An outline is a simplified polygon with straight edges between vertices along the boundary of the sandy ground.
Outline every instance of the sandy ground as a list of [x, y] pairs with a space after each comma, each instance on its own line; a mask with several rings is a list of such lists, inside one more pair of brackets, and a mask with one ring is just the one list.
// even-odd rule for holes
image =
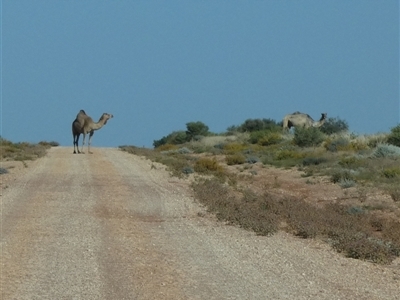
[[[188, 181], [170, 177], [163, 167], [142, 158], [110, 148], [97, 148], [92, 155], [73, 155], [72, 147], [59, 147], [50, 149], [46, 156], [25, 166], [18, 162], [5, 162], [2, 167], [10, 167], [10, 173], [1, 175], [1, 299], [220, 299], [400, 299], [400, 265], [397, 261], [387, 267], [343, 257], [318, 241], [304, 240], [282, 233], [269, 237], [261, 237], [247, 231], [215, 221], [192, 197]], [[285, 187], [269, 180], [279, 190]], [[312, 196], [309, 192], [305, 192], [305, 198]]]

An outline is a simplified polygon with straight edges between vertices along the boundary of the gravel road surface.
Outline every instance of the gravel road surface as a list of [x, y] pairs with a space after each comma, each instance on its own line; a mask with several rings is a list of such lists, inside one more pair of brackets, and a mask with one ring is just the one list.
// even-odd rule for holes
[[163, 167], [147, 160], [112, 148], [94, 148], [94, 154], [72, 155], [73, 147], [57, 147], [49, 150], [47, 155], [31, 164], [20, 176], [3, 187], [1, 198], [1, 299], [52, 299], [207, 299], [400, 299], [400, 265], [382, 266], [343, 257], [317, 241], [304, 240], [282, 233], [269, 237], [261, 237], [247, 231], [215, 221], [192, 197], [187, 181], [170, 177]]

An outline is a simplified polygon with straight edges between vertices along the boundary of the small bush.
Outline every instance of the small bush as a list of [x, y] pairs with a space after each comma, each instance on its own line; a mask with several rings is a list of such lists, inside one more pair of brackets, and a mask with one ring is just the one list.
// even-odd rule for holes
[[360, 160], [353, 156], [349, 157], [342, 157], [339, 162], [339, 165], [346, 168], [353, 168], [361, 166], [361, 160]]
[[242, 151], [246, 149], [247, 146], [243, 144], [239, 143], [236, 143], [232, 142], [234, 143], [229, 143], [224, 145], [223, 147], [224, 153], [229, 154], [235, 154]]
[[391, 167], [393, 168], [387, 168], [382, 171], [382, 176], [386, 178], [394, 178], [400, 176], [400, 168], [396, 167]]
[[222, 172], [223, 170], [222, 166], [220, 166], [216, 160], [217, 159], [204, 158], [200, 158], [200, 159], [196, 161], [194, 166], [194, 170], [199, 173], [219, 172]]
[[267, 146], [277, 144], [281, 142], [282, 140], [282, 136], [280, 133], [276, 132], [272, 132], [267, 130], [262, 130], [264, 131], [260, 131], [252, 132], [250, 135], [250, 140], [249, 138], [250, 143], [255, 144], [257, 144], [263, 146]]
[[346, 170], [342, 171], [338, 171], [334, 172], [331, 176], [331, 181], [334, 183], [339, 183], [348, 180], [354, 181], [353, 175], [348, 171]]
[[320, 129], [321, 131], [322, 132], [328, 135], [345, 131], [349, 130], [348, 129], [348, 123], [344, 120], [342, 120], [338, 118], [328, 118]]
[[7, 174], [8, 172], [8, 170], [4, 168], [0, 168], [0, 174]]
[[182, 170], [182, 173], [186, 174], [186, 175], [194, 173], [194, 169], [191, 167], [186, 166], [186, 168], [185, 166]]
[[187, 130], [185, 131], [186, 141], [189, 141], [193, 139], [196, 140], [202, 139], [200, 137], [209, 135], [209, 127], [202, 122], [200, 121], [196, 121], [198, 122], [190, 122], [186, 123]]
[[253, 156], [250, 156], [246, 158], [246, 163], [253, 164], [254, 164], [260, 161], [261, 160], [257, 157]]
[[345, 189], [345, 188], [349, 188], [355, 186], [356, 184], [356, 182], [354, 180], [350, 179], [341, 179], [338, 183], [341, 187]]
[[237, 128], [240, 132], [253, 132], [266, 130], [273, 131], [279, 131], [281, 130], [281, 126], [271, 119], [246, 119], [244, 123]]
[[187, 154], [192, 153], [192, 151], [185, 147], [181, 147], [183, 148], [179, 148], [177, 151], [177, 153], [182, 154]]
[[387, 142], [392, 145], [399, 147], [400, 147], [400, 123], [399, 125], [391, 129], [391, 132], [388, 137]]
[[166, 151], [177, 150], [178, 148], [178, 146], [177, 145], [169, 144], [164, 144], [159, 146], [155, 149], [158, 151], [162, 152]]
[[360, 259], [383, 264], [387, 264], [391, 262], [395, 256], [391, 248], [390, 244], [384, 242], [380, 240], [371, 238], [368, 235], [359, 233], [360, 234], [348, 234], [341, 238], [339, 243], [335, 247], [339, 252], [343, 252], [348, 257], [356, 259]]
[[376, 134], [378, 135], [373, 135], [369, 137], [367, 143], [368, 147], [372, 149], [377, 147], [380, 144], [387, 144], [387, 135], [383, 134]]
[[389, 188], [389, 193], [394, 202], [400, 202], [400, 189], [399, 187]]
[[226, 157], [226, 161], [228, 165], [237, 165], [245, 163], [245, 156], [241, 154], [233, 154], [231, 155], [227, 155]]
[[293, 141], [295, 145], [302, 147], [307, 147], [316, 146], [320, 144], [321, 144], [324, 139], [324, 136], [322, 132], [317, 128], [313, 127], [308, 128], [304, 128], [297, 127], [295, 130], [294, 137]]
[[41, 141], [40, 143], [39, 141], [39, 145], [41, 145], [47, 147], [55, 147], [59, 146], [59, 143], [55, 141], [48, 142], [46, 141]]
[[304, 167], [305, 166], [318, 165], [327, 161], [327, 159], [322, 157], [307, 157], [305, 158], [304, 158], [302, 163]]
[[367, 143], [364, 142], [356, 139], [357, 140], [352, 140], [350, 143], [350, 149], [354, 151], [358, 151], [367, 150], [369, 148]]
[[295, 159], [300, 159], [304, 157], [304, 154], [301, 153], [297, 151], [285, 149], [276, 153], [275, 158], [277, 160]]
[[400, 155], [400, 147], [399, 147], [392, 145], [385, 144], [381, 144], [379, 145], [378, 145], [374, 152], [373, 151], [372, 157], [377, 158], [382, 158], [386, 157], [390, 158], [399, 157]]
[[333, 140], [328, 139], [324, 145], [327, 150], [331, 152], [334, 152], [348, 150], [350, 149], [350, 144], [349, 140], [343, 137], [340, 137]]

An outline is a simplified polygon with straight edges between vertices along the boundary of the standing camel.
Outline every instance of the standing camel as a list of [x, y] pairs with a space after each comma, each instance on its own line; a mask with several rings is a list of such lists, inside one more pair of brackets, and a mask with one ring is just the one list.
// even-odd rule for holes
[[[84, 110], [80, 110], [72, 124], [73, 142], [74, 147], [74, 151], [73, 153], [75, 154], [77, 149], [78, 154], [79, 153], [80, 153], [78, 145], [79, 138], [81, 133], [83, 133], [82, 131], [84, 124], [85, 119], [87, 116]], [[76, 146], [76, 151], [75, 149]]]
[[313, 127], [321, 127], [325, 122], [327, 117], [327, 113], [321, 113], [321, 117], [319, 121], [315, 121], [307, 114], [301, 113], [297, 111], [292, 114], [289, 114], [284, 117], [283, 122], [283, 130], [288, 130], [292, 127], [302, 127], [306, 128]]
[[[87, 115], [83, 110], [81, 110], [72, 124], [73, 141], [74, 147], [74, 153], [76, 153], [75, 146], [79, 154], [80, 153], [84, 153], [83, 150], [85, 144], [86, 134], [89, 134], [88, 149], [88, 153], [92, 153], [90, 150], [91, 140], [95, 130], [101, 129], [107, 122], [110, 118], [114, 118], [112, 114], [104, 113], [102, 115], [96, 124], [91, 117]], [[81, 150], [80, 152], [79, 149], [78, 143], [80, 134], [83, 134], [83, 140]]]

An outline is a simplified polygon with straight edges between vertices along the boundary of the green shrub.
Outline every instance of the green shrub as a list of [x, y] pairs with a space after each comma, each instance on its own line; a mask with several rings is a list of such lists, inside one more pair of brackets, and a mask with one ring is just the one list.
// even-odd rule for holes
[[372, 149], [377, 147], [380, 144], [387, 144], [387, 135], [383, 134], [376, 134], [378, 135], [373, 135], [369, 137], [368, 136], [367, 146]]
[[245, 163], [246, 159], [244, 155], [242, 154], [234, 154], [230, 155], [227, 155], [226, 158], [225, 158], [228, 165], [236, 165]]
[[264, 131], [254, 131], [250, 133], [249, 143], [250, 142], [252, 144], [257, 144], [261, 138], [262, 139], [266, 134], [266, 132]]
[[166, 136], [165, 136], [159, 140], [154, 140], [153, 143], [154, 148], [157, 148], [163, 145], [168, 144], [172, 144], [176, 145], [185, 143], [187, 140], [188, 139], [185, 131], [175, 131]]
[[189, 141], [193, 139], [195, 139], [196, 136], [205, 136], [209, 135], [209, 127], [202, 122], [198, 121], [196, 122], [188, 122], [186, 125], [187, 128], [186, 133], [186, 140]]
[[186, 168], [185, 166], [182, 170], [183, 173], [188, 175], [189, 174], [194, 173], [194, 169], [191, 167], [186, 166]]
[[362, 163], [361, 160], [356, 158], [357, 157], [352, 156], [350, 157], [342, 157], [339, 162], [338, 164], [345, 168], [353, 168], [361, 166]]
[[282, 137], [280, 133], [274, 132], [267, 132], [262, 136], [261, 136], [257, 142], [257, 144], [264, 146], [267, 146], [277, 144], [281, 142], [282, 141]]
[[39, 145], [47, 147], [55, 147], [59, 146], [59, 143], [55, 141], [48, 142], [46, 141], [42, 141], [38, 143]]
[[389, 193], [394, 202], [400, 202], [400, 188], [398, 187], [394, 187], [389, 189]]
[[296, 127], [295, 130], [294, 137], [293, 141], [295, 145], [302, 147], [307, 147], [320, 145], [324, 139], [324, 135], [323, 134], [319, 129], [314, 127], [306, 128]]
[[349, 130], [348, 129], [348, 123], [344, 120], [342, 120], [338, 118], [328, 118], [323, 125], [323, 126], [320, 127], [320, 130], [324, 133], [328, 135], [341, 132]]
[[334, 172], [331, 176], [331, 181], [334, 183], [339, 183], [347, 180], [350, 181], [354, 181], [354, 177], [349, 171], [345, 170], [343, 171], [338, 171]]
[[394, 178], [400, 176], [400, 168], [396, 167], [391, 167], [393, 168], [385, 168], [382, 172], [382, 176], [384, 176], [386, 178]]
[[396, 255], [395, 255], [393, 247], [388, 243], [381, 240], [375, 239], [365, 234], [359, 233], [348, 233], [339, 238], [339, 243], [333, 247], [340, 252], [343, 252], [348, 257], [356, 259], [360, 259], [369, 261], [377, 263], [386, 264], [390, 263]]
[[350, 179], [341, 179], [338, 183], [341, 187], [345, 189], [345, 188], [349, 188], [355, 186], [356, 184], [356, 182], [354, 180]]
[[258, 157], [254, 156], [250, 156], [246, 158], [246, 163], [253, 164], [254, 164], [260, 161], [260, 159]]
[[277, 160], [295, 159], [300, 159], [304, 157], [304, 154], [303, 154], [299, 152], [294, 150], [285, 149], [276, 153], [275, 158]]
[[305, 166], [318, 165], [327, 161], [327, 159], [322, 157], [307, 157], [305, 158], [304, 158], [302, 163], [304, 167]]
[[382, 158], [386, 157], [391, 158], [400, 156], [400, 147], [399, 147], [392, 145], [385, 144], [382, 144], [378, 145], [374, 152], [373, 151], [372, 157], [377, 158]]
[[395, 146], [400, 147], [400, 124], [395, 127], [392, 128], [387, 140], [388, 143]]
[[161, 152], [162, 151], [166, 151], [177, 150], [178, 148], [179, 147], [173, 144], [165, 144], [158, 146], [156, 149], [156, 150]]
[[252, 132], [268, 130], [269, 131], [280, 131], [282, 127], [278, 125], [275, 120], [269, 119], [247, 119], [246, 121], [237, 128], [240, 132]]
[[235, 154], [242, 151], [246, 149], [248, 147], [245, 145], [240, 143], [232, 142], [233, 143], [228, 143], [223, 146], [223, 150], [225, 154]]
[[325, 145], [324, 145], [327, 150], [331, 152], [343, 151], [344, 150], [349, 150], [350, 146], [349, 148], [350, 143], [349, 140], [343, 137], [340, 137], [333, 140], [329, 139], [326, 141]]
[[222, 172], [223, 170], [222, 166], [220, 166], [216, 160], [217, 159], [212, 159], [204, 157], [199, 159], [195, 162], [194, 169], [195, 171], [199, 173], [219, 172]]

